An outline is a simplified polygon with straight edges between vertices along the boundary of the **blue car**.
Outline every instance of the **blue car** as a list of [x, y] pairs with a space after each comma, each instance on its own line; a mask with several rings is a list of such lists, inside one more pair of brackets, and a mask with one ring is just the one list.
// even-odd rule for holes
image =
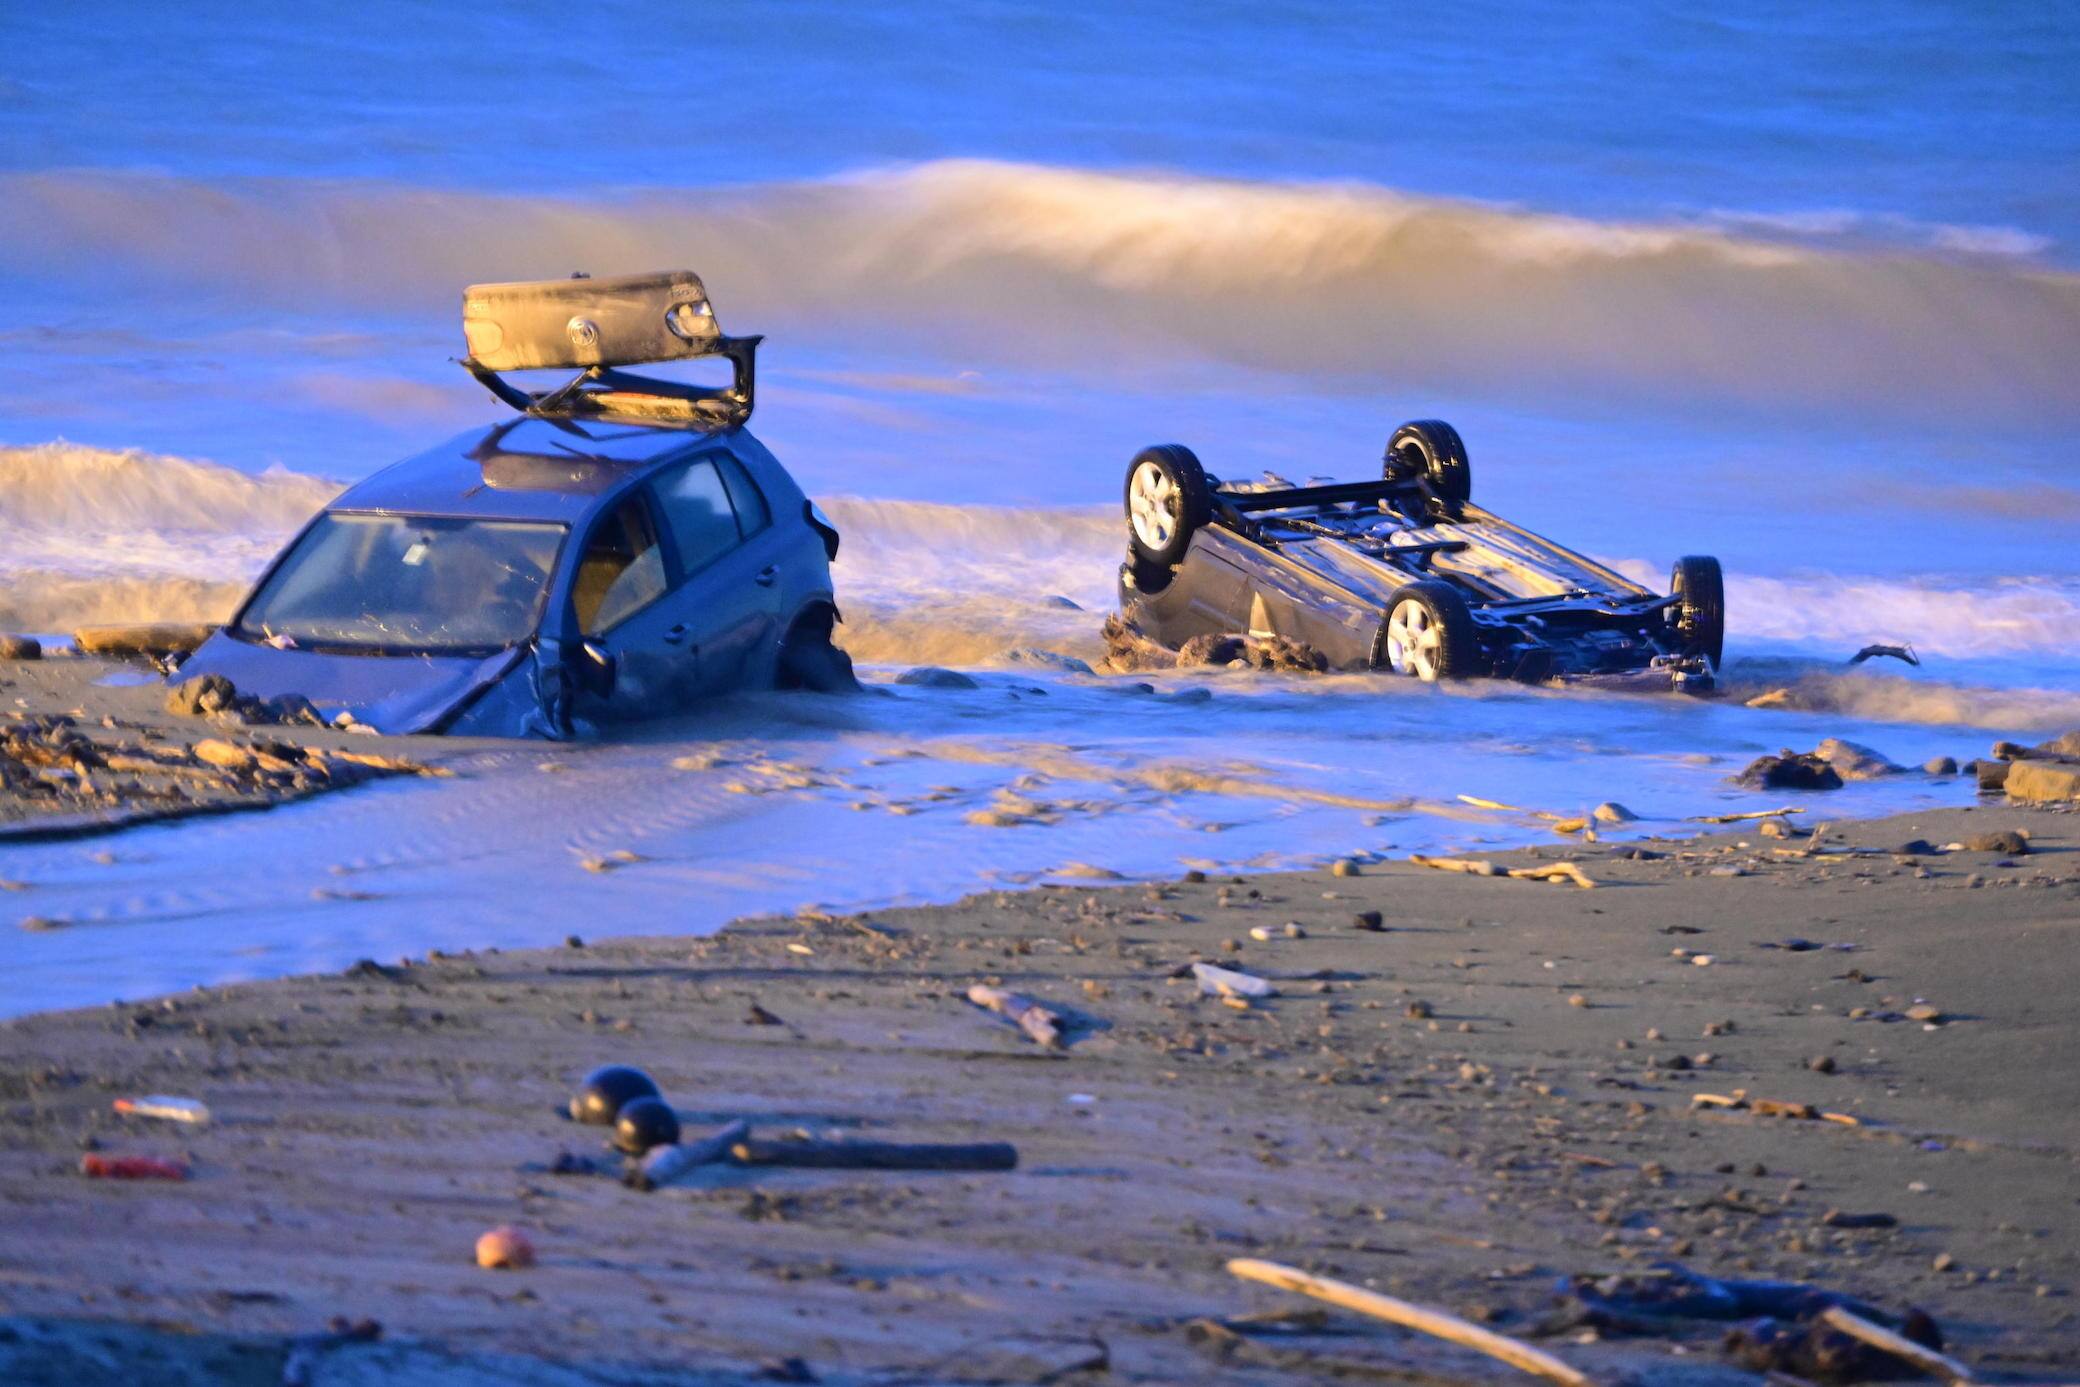
[[[363, 724], [381, 732], [567, 737], [619, 723], [682, 712], [704, 697], [743, 687], [852, 688], [850, 661], [831, 642], [838, 615], [830, 572], [840, 537], [772, 454], [744, 427], [752, 410], [756, 339], [722, 336], [697, 276], [680, 273], [471, 287], [463, 297], [470, 356], [461, 364], [520, 415], [388, 467], [349, 489], [310, 522], [268, 569], [236, 615], [186, 660], [175, 678], [224, 675], [242, 698], [306, 697], [328, 721]], [[720, 356], [734, 367], [728, 387], [700, 387], [623, 373], [622, 364]], [[577, 367], [580, 374], [548, 391], [523, 391], [504, 372]]]

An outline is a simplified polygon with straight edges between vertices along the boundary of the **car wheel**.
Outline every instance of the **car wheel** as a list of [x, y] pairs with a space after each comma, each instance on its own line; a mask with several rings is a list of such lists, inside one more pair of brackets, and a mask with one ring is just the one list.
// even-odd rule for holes
[[1674, 625], [1685, 655], [1705, 656], [1715, 671], [1721, 664], [1724, 644], [1725, 606], [1722, 568], [1718, 560], [1708, 556], [1686, 556], [1677, 560], [1672, 572], [1670, 591], [1678, 600], [1672, 612]]
[[824, 607], [799, 617], [783, 640], [775, 670], [775, 683], [778, 688], [828, 693], [858, 691], [859, 686], [849, 654], [832, 642], [835, 613]]
[[1480, 650], [1471, 612], [1459, 590], [1443, 582], [1422, 581], [1400, 588], [1389, 601], [1387, 619], [1381, 638], [1380, 662], [1397, 674], [1413, 676], [1425, 682], [1472, 677], [1477, 674]]
[[1383, 463], [1383, 475], [1389, 479], [1411, 475], [1421, 476], [1441, 500], [1455, 507], [1471, 500], [1470, 465], [1464, 443], [1452, 425], [1440, 420], [1419, 420], [1402, 424], [1390, 438]]
[[1212, 485], [1199, 461], [1189, 449], [1175, 444], [1149, 447], [1136, 454], [1127, 471], [1124, 499], [1132, 552], [1140, 558], [1168, 567], [1181, 563], [1194, 532], [1209, 522], [1212, 514]]

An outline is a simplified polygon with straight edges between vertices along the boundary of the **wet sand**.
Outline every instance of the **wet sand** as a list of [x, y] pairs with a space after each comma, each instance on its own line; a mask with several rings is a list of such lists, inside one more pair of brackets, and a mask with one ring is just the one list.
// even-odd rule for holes
[[168, 690], [147, 662], [66, 654], [31, 660], [0, 660], [0, 844], [85, 836], [203, 814], [259, 810], [394, 774], [439, 775], [438, 760], [465, 745], [432, 738], [378, 738], [314, 725], [248, 724], [234, 716], [191, 716], [168, 709]]
[[[305, 1353], [290, 1373], [316, 1381], [818, 1381], [827, 1382], [1524, 1381], [1465, 1352], [1338, 1314], [1276, 1327], [1233, 1318], [1307, 1304], [1224, 1273], [1232, 1256], [1289, 1262], [1534, 1335], [1561, 1275], [1679, 1262], [1715, 1275], [1792, 1277], [1938, 1317], [1957, 1352], [1991, 1381], [2059, 1380], [2080, 1357], [2080, 1120], [2071, 1103], [2080, 1039], [2071, 1014], [2080, 972], [2080, 818], [1997, 806], [1841, 826], [1815, 850], [1736, 829], [1698, 842], [1554, 847], [1494, 861], [1576, 860], [1597, 889], [1460, 875], [1409, 865], [1164, 885], [986, 894], [938, 909], [739, 922], [717, 937], [610, 939], [610, 922], [571, 920], [582, 941], [560, 950], [452, 955], [10, 1021], [0, 1039], [0, 1379], [280, 1382], [292, 1341], [337, 1317], [380, 1321], [383, 1338]], [[556, 1114], [581, 1074], [610, 1060], [648, 1068], [696, 1135], [739, 1117], [770, 1138], [797, 1129], [890, 1141], [1012, 1141], [1021, 1154], [1014, 1173], [797, 1171], [721, 1166], [649, 1195], [602, 1175], [550, 1173], [560, 1154], [605, 1158], [600, 1133]], [[1752, 1382], [1718, 1351], [1725, 1324], [1676, 1321], [1652, 1337], [1540, 1340], [1601, 1380]], [[978, 980], [1030, 993], [1071, 1019], [1067, 1050], [1051, 1055], [964, 997]], [[99, 1183], [78, 1172], [86, 1146], [189, 1160], [187, 1183]], [[1279, 996], [1238, 1011], [1176, 974], [1199, 958], [1275, 979]], [[144, 1092], [203, 1098], [217, 1119], [201, 1130], [115, 1115], [110, 1100]], [[515, 1273], [473, 1266], [477, 1234], [506, 1222], [531, 1232], [541, 1264]], [[1858, 1125], [1692, 1108], [1693, 1094], [1740, 1092], [1854, 1117]], [[2027, 829], [2031, 853], [1891, 853], [1912, 838], [1940, 845], [1998, 828]], [[1828, 1211], [1893, 1217], [1893, 1228], [1832, 1227]]]

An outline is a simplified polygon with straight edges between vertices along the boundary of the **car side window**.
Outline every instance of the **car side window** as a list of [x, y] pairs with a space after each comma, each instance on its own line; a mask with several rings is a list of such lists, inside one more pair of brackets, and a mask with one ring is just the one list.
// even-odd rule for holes
[[648, 506], [639, 495], [629, 497], [593, 530], [579, 564], [573, 588], [573, 602], [580, 627], [588, 637], [603, 634], [662, 595], [666, 588], [665, 566], [658, 534]]
[[771, 525], [771, 511], [768, 503], [742, 463], [734, 457], [723, 457], [720, 464], [729, 494], [734, 504], [743, 538], [749, 539]]
[[735, 512], [714, 458], [701, 458], [665, 474], [656, 481], [654, 489], [678, 551], [683, 576], [692, 575], [720, 558], [740, 542], [741, 536]]

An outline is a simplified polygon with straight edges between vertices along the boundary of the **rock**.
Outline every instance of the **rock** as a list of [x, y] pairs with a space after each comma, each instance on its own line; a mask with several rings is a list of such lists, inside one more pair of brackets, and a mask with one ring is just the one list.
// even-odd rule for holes
[[1917, 1004], [1908, 1008], [1904, 1015], [1910, 1020], [1930, 1024], [1939, 1024], [1946, 1018], [1940, 1008], [1927, 1004]]
[[1000, 653], [998, 660], [1007, 665], [1047, 669], [1059, 672], [1090, 675], [1094, 673], [1092, 667], [1082, 659], [1059, 652], [1035, 647], [1016, 647]]
[[2010, 771], [2012, 763], [2006, 761], [1981, 759], [1972, 763], [1979, 792], [1988, 793], [2003, 789]]
[[2037, 745], [2033, 750], [2037, 756], [2073, 760], [2080, 760], [2080, 730], [2067, 732], [2054, 739]]
[[1868, 780], [1901, 773], [1905, 769], [1869, 747], [1836, 738], [1828, 738], [1821, 741], [1813, 754], [1833, 767], [1844, 781]]
[[1793, 831], [1788, 821], [1782, 818], [1762, 819], [1757, 826], [1757, 831], [1763, 837], [1780, 840], [1791, 838]]
[[534, 1265], [535, 1255], [532, 1243], [524, 1232], [510, 1225], [504, 1225], [492, 1229], [481, 1235], [476, 1244], [475, 1253], [478, 1266], [488, 1269], [524, 1269]]
[[190, 716], [206, 715], [219, 712], [234, 705], [237, 699], [235, 687], [228, 678], [216, 673], [184, 680], [169, 691], [165, 705], [169, 712]]
[[33, 637], [18, 635], [0, 634], [0, 660], [19, 661], [32, 661], [40, 659], [42, 655], [41, 643]]
[[1911, 857], [1917, 857], [1935, 855], [1940, 850], [1926, 839], [1917, 838], [1905, 841], [1893, 850], [1896, 855]]
[[1355, 913], [1352, 918], [1352, 928], [1360, 931], [1371, 932], [1384, 932], [1383, 915], [1377, 909]]
[[1108, 670], [1118, 673], [1173, 669], [1179, 664], [1178, 652], [1155, 642], [1117, 613], [1105, 617], [1101, 632], [1108, 651], [1102, 665]]
[[1064, 595], [1057, 594], [1048, 596], [1042, 599], [1042, 605], [1068, 610], [1079, 611], [1085, 610], [1080, 604]]
[[1598, 822], [1612, 824], [1635, 822], [1638, 816], [1620, 803], [1607, 801], [1598, 805], [1592, 812], [1593, 818]]
[[2003, 784], [2009, 799], [2016, 802], [2042, 804], [2080, 802], [2080, 766], [2048, 761], [2031, 760], [2010, 763]]
[[1826, 790], [1840, 788], [1844, 782], [1836, 768], [1817, 754], [1799, 754], [1784, 748], [1779, 754], [1760, 757], [1735, 777], [1736, 783], [1750, 788]]
[[206, 738], [196, 743], [191, 749], [191, 754], [199, 761], [225, 770], [237, 770], [249, 767], [255, 762], [254, 754], [250, 749], [222, 739]]
[[84, 627], [73, 632], [75, 646], [82, 654], [112, 656], [160, 656], [192, 653], [217, 629], [214, 625], [191, 623], [148, 624]]
[[2004, 829], [1973, 835], [1962, 841], [1962, 846], [1966, 851], [1995, 853], [2008, 856], [2026, 855], [2030, 850], [2030, 840], [2026, 834], [2012, 829]]
[[1331, 868], [1332, 875], [1338, 877], [1355, 877], [1362, 874], [1360, 865], [1352, 859], [1338, 859]]
[[941, 689], [979, 689], [978, 681], [963, 673], [935, 666], [921, 666], [906, 671], [895, 678], [894, 683]]
[[309, 699], [299, 694], [286, 694], [258, 703], [254, 711], [260, 715], [253, 720], [285, 725], [325, 726], [326, 719]]
[[1953, 775], [1958, 772], [1958, 763], [1950, 756], [1938, 756], [1927, 761], [1922, 768], [1926, 774], [1944, 776]]
[[1806, 1067], [1813, 1072], [1824, 1074], [1833, 1074], [1836, 1070], [1836, 1061], [1829, 1055], [1817, 1055], [1807, 1061]]

